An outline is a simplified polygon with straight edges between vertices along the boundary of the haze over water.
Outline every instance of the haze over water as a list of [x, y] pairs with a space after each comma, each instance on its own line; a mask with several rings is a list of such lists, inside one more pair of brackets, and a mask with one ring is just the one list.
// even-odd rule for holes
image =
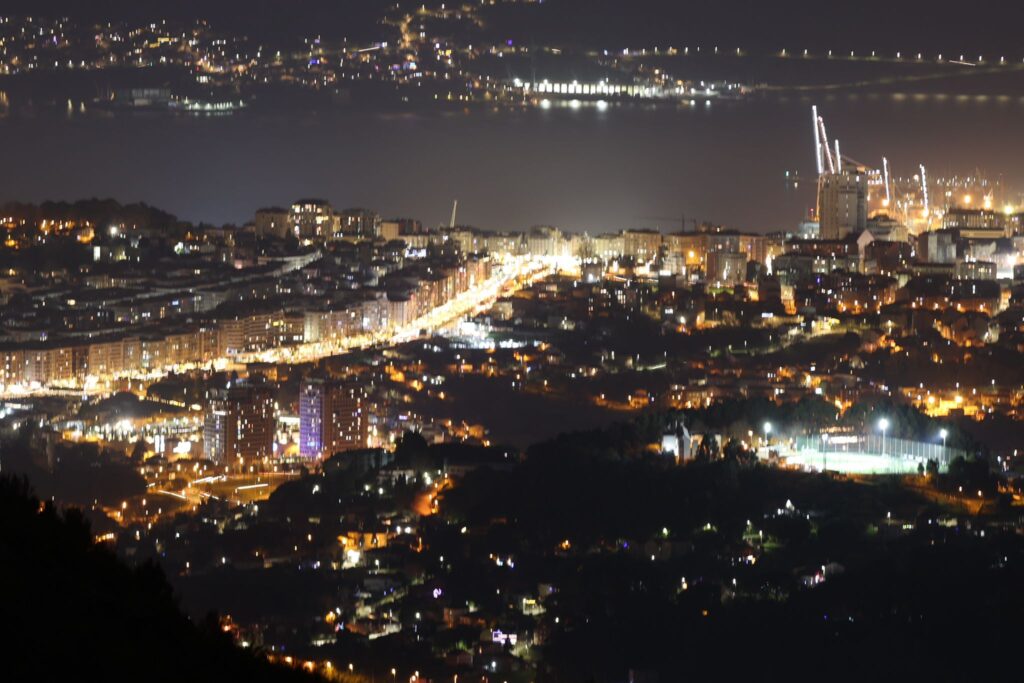
[[[841, 139], [843, 154], [875, 167], [887, 155], [895, 175], [912, 174], [922, 162], [933, 176], [981, 171], [1017, 191], [1024, 187], [1019, 141], [1024, 139], [1024, 101], [1021, 97], [908, 95], [858, 92], [793, 96], [775, 95], [689, 107], [624, 105], [600, 111], [595, 108], [506, 111], [379, 113], [340, 108], [280, 111], [258, 107], [234, 116], [200, 117], [142, 114], [107, 115], [66, 113], [61, 108], [20, 111], [15, 97], [0, 122], [0, 143], [6, 168], [0, 188], [0, 200], [74, 199], [95, 196], [150, 203], [192, 221], [243, 223], [261, 206], [284, 205], [299, 197], [323, 196], [339, 207], [366, 206], [389, 216], [413, 216], [432, 226], [447, 221], [453, 199], [459, 199], [459, 222], [487, 229], [520, 229], [541, 223], [592, 233], [638, 226], [678, 230], [680, 216], [756, 231], [792, 228], [813, 204], [810, 104], [817, 103], [832, 136]], [[785, 171], [798, 171], [804, 180], [796, 190], [786, 188]]]

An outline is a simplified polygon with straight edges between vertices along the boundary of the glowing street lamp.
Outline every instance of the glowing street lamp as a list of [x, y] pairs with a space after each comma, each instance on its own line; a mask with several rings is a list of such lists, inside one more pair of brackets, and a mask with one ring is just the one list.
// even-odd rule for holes
[[766, 421], [763, 426], [764, 436], [766, 448], [768, 445], [769, 436], [772, 430], [772, 424]]
[[941, 429], [939, 434], [941, 439], [942, 439], [944, 450], [946, 447], [946, 441], [948, 436], [948, 432], [947, 429], [943, 428], [944, 429]]
[[889, 427], [889, 419], [882, 417], [878, 422], [878, 427], [882, 434], [882, 455], [885, 455], [885, 440], [886, 432]]

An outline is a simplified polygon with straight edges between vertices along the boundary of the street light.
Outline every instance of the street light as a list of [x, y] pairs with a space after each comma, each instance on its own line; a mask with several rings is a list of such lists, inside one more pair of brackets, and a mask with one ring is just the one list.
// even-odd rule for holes
[[886, 432], [889, 426], [889, 419], [882, 417], [878, 422], [878, 427], [882, 434], [882, 455], [885, 455], [885, 440]]
[[948, 433], [947, 429], [943, 428], [944, 429], [941, 429], [939, 434], [941, 439], [942, 439], [943, 445], [943, 449], [947, 448], [946, 447], [946, 442], [948, 434]]
[[767, 449], [769, 436], [772, 430], [772, 426], [771, 423], [766, 421], [764, 424], [763, 429], [765, 437], [765, 445]]

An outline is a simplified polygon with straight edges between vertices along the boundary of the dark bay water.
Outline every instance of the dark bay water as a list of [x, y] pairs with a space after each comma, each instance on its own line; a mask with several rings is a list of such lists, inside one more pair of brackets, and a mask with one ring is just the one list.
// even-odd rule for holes
[[876, 166], [886, 154], [895, 173], [911, 173], [924, 162], [932, 175], [983, 172], [1013, 188], [1024, 188], [1024, 97], [944, 94], [912, 95], [858, 92], [714, 102], [709, 106], [644, 108], [636, 105], [520, 111], [427, 112], [382, 114], [346, 109], [252, 109], [237, 115], [210, 118], [153, 114], [98, 115], [73, 104], [25, 112], [11, 98], [0, 121], [0, 200], [71, 199], [98, 196], [151, 203], [190, 220], [220, 223], [248, 221], [257, 207], [284, 204], [303, 196], [323, 196], [339, 207], [366, 205], [388, 216], [414, 216], [431, 225], [447, 221], [453, 199], [459, 199], [459, 222], [490, 229], [521, 229], [538, 223], [594, 232], [641, 226], [675, 229], [678, 215], [759, 231], [792, 227], [814, 202], [809, 182], [787, 190], [784, 171], [797, 171], [808, 180], [813, 170], [810, 104], [817, 103], [832, 135], [840, 137], [844, 154]]

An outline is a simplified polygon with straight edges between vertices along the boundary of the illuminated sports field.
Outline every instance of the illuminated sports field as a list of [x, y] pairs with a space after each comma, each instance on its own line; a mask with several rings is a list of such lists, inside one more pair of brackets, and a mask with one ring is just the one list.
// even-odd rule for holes
[[919, 461], [904, 457], [856, 452], [846, 452], [810, 450], [791, 451], [782, 455], [782, 462], [809, 470], [822, 471], [826, 470], [852, 474], [908, 474], [917, 473]]
[[[916, 474], [920, 465], [926, 465], [930, 459], [937, 462], [940, 471], [946, 471], [949, 463], [956, 457], [965, 455], [963, 451], [947, 447], [941, 443], [889, 437], [879, 434], [831, 434], [801, 436], [773, 445], [772, 450], [777, 451], [781, 462], [788, 465], [814, 471], [830, 471], [853, 474]], [[758, 455], [768, 457], [763, 449]]]

